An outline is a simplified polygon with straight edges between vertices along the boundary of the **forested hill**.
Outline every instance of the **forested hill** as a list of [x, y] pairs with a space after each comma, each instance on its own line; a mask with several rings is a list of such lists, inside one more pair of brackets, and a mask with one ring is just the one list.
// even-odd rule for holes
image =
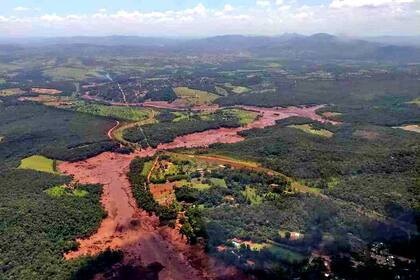
[[305, 59], [347, 60], [349, 59], [367, 61], [414, 62], [420, 62], [420, 48], [414, 44], [394, 44], [393, 41], [379, 42], [343, 37], [339, 37], [328, 34], [321, 33], [308, 36], [293, 34], [286, 34], [279, 36], [257, 36], [227, 35], [196, 39], [153, 38], [147, 37], [125, 36], [91, 37], [73, 37], [25, 39], [18, 40], [6, 39], [0, 39], [0, 55], [13, 52], [26, 53], [42, 53], [47, 45], [49, 52], [53, 51], [60, 52], [77, 52], [82, 46], [87, 55], [99, 51], [108, 53], [123, 54], [171, 53], [176, 54], [191, 54], [195, 55], [208, 53], [213, 54], [243, 54], [260, 57], [267, 57]]

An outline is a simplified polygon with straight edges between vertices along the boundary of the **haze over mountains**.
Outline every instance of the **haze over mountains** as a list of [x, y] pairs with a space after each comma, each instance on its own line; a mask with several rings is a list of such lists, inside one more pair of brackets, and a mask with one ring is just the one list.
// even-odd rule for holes
[[122, 48], [129, 52], [142, 52], [146, 53], [169, 52], [182, 54], [223, 53], [251, 55], [253, 56], [304, 59], [345, 59], [399, 61], [403, 62], [420, 60], [420, 39], [416, 37], [379, 37], [362, 39], [334, 36], [323, 32], [309, 36], [294, 34], [285, 34], [278, 36], [260, 36], [228, 35], [194, 39], [188, 38], [169, 38], [125, 36], [89, 37], [28, 38], [13, 39], [0, 38], [0, 51], [20, 50], [25, 51], [41, 51], [44, 46], [60, 46], [59, 52], [63, 47], [70, 52], [73, 45], [85, 46], [84, 51], [97, 51], [101, 49], [109, 52], [116, 51]]

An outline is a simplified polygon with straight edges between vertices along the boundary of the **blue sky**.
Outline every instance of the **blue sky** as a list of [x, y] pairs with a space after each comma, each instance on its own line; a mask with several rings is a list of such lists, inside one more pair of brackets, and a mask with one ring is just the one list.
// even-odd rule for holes
[[102, 35], [177, 36], [205, 36], [229, 34], [273, 35], [289, 32], [308, 34], [323, 32], [353, 36], [402, 35], [420, 35], [420, 0], [70, 0], [0, 0], [0, 37], [55, 36]]
[[[148, 12], [153, 11], [176, 10], [180, 10], [193, 7], [200, 3], [211, 9], [211, 8], [216, 9], [222, 8], [225, 4], [230, 4], [234, 6], [239, 6], [252, 7], [256, 5], [256, 0], [233, 0], [229, 1], [219, 0], [142, 0], [63, 0], [15, 0], [11, 1], [7, 0], [0, 0], [1, 6], [1, 14], [11, 14], [15, 12], [14, 9], [17, 7], [31, 8], [33, 9], [37, 8], [41, 12], [61, 14], [74, 13], [92, 13], [104, 8], [110, 11], [127, 10], [139, 10]], [[329, 0], [299, 0], [298, 3], [309, 5], [327, 4]]]

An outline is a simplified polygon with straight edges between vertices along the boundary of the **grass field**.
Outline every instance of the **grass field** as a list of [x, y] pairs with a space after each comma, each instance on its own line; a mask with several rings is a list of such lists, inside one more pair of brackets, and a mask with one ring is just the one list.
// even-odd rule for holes
[[138, 122], [143, 121], [148, 119], [152, 113], [152, 109], [146, 108], [119, 106], [104, 105], [86, 102], [77, 100], [71, 97], [65, 96], [40, 95], [33, 97], [23, 97], [27, 100], [32, 101], [39, 102], [47, 106], [66, 109], [79, 112], [97, 116], [108, 117], [124, 121], [133, 121]]
[[121, 120], [136, 121], [140, 121], [145, 120], [149, 117], [151, 109], [143, 108], [120, 106], [110, 106], [95, 104], [89, 104], [84, 102], [82, 103], [78, 103], [75, 107], [76, 111], [100, 116], [109, 117], [115, 118]]
[[250, 111], [248, 111], [240, 109], [226, 109], [226, 111], [231, 113], [236, 116], [239, 120], [239, 123], [242, 125], [246, 125], [253, 122], [257, 118], [258, 114], [258, 113]]
[[53, 197], [61, 197], [66, 195], [78, 197], [85, 197], [89, 194], [87, 191], [83, 190], [75, 189], [73, 190], [68, 188], [64, 185], [59, 185], [61, 186], [55, 186], [44, 191], [50, 196]]
[[154, 160], [153, 162], [153, 160], [149, 161], [148, 161], [144, 163], [144, 165], [143, 169], [141, 173], [141, 175], [147, 177], [147, 176], [151, 169], [153, 165]]
[[[153, 181], [166, 179], [168, 176], [172, 176], [178, 174], [179, 170], [179, 166], [169, 161], [162, 160], [164, 161], [159, 161], [157, 168], [154, 169], [151, 175], [151, 180]], [[145, 170], [146, 169], [146, 165], [145, 165], [143, 170]]]
[[197, 189], [198, 190], [206, 190], [210, 188], [212, 186], [208, 184], [202, 182], [196, 178], [195, 178], [190, 181], [183, 179], [183, 180], [172, 182], [177, 186], [186, 186]]
[[17, 168], [24, 169], [29, 169], [39, 171], [41, 172], [56, 173], [56, 171], [54, 167], [54, 160], [49, 159], [43, 156], [38, 155], [34, 155], [21, 160], [21, 165]]
[[203, 105], [210, 104], [220, 96], [217, 95], [209, 92], [198, 90], [191, 89], [187, 87], [178, 87], [174, 89], [176, 94], [181, 100], [182, 101], [189, 105]]
[[250, 241], [246, 241], [242, 243], [248, 246], [250, 250], [255, 251], [267, 250], [272, 254], [274, 255], [276, 259], [280, 259], [289, 263], [295, 263], [303, 261], [306, 257], [297, 252], [291, 250], [280, 244], [273, 242], [269, 241], [261, 243], [258, 243]]
[[250, 92], [251, 90], [250, 88], [243, 86], [233, 85], [230, 83], [226, 83], [225, 82], [224, 87], [228, 89], [232, 92], [236, 94], [242, 94]]
[[10, 88], [6, 89], [1, 89], [0, 92], [0, 96], [10, 96], [17, 95], [25, 93], [25, 91], [24, 91], [19, 88]]
[[51, 78], [56, 81], [65, 80], [74, 80], [79, 81], [84, 80], [90, 77], [100, 76], [99, 75], [95, 70], [91, 69], [82, 68], [70, 67], [56, 67], [54, 68], [49, 68], [43, 71], [44, 75]]
[[302, 124], [304, 125], [295, 125], [287, 126], [293, 128], [298, 129], [307, 133], [318, 136], [322, 137], [331, 138], [334, 134], [331, 132], [327, 130], [323, 129], [314, 129], [311, 125], [307, 124]]
[[191, 182], [190, 186], [193, 188], [200, 190], [205, 190], [210, 188], [211, 186], [208, 184], [204, 183], [196, 178], [194, 179], [192, 179]]
[[176, 116], [173, 120], [173, 122], [177, 122], [185, 120], [188, 120], [190, 116], [189, 117], [189, 113], [179, 112], [174, 112], [172, 113]]

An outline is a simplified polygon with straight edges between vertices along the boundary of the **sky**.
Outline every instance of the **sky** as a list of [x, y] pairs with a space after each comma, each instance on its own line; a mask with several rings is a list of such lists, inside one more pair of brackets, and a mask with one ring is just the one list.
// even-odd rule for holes
[[125, 35], [183, 37], [202, 37], [229, 34], [262, 35], [276, 35], [286, 33], [312, 34], [322, 32], [345, 36], [420, 35], [420, 0], [70, 0], [0, 0], [0, 37], [40, 37]]

